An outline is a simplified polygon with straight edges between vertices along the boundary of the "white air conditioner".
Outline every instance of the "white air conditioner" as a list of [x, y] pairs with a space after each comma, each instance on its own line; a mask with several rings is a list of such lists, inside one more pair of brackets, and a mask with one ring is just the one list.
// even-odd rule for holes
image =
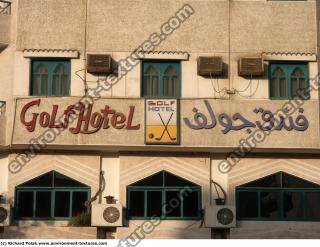
[[236, 217], [235, 208], [231, 206], [219, 205], [209, 205], [211, 206], [206, 206], [205, 211], [205, 225], [206, 227], [215, 228], [232, 228], [236, 227]]
[[91, 223], [92, 226], [107, 227], [118, 227], [123, 226], [123, 208], [121, 204], [92, 204]]
[[10, 204], [0, 204], [0, 227], [9, 226], [10, 224]]

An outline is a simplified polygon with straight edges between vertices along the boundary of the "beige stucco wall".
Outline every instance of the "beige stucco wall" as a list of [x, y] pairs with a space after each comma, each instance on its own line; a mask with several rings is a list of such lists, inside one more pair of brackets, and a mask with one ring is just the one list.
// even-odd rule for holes
[[1, 176], [0, 183], [0, 195], [2, 195], [6, 196], [8, 191], [8, 172], [9, 174], [8, 168], [8, 164], [9, 160], [7, 155], [0, 155], [0, 172]]
[[[97, 192], [99, 185], [100, 157], [96, 155], [93, 155], [77, 153], [71, 154], [72, 153], [64, 154], [52, 153], [54, 154], [39, 154], [30, 161], [31, 162], [26, 163], [20, 171], [16, 173], [9, 173], [8, 188], [8, 198], [12, 204], [14, 200], [15, 187], [23, 183], [48, 172], [54, 170], [87, 185], [87, 186], [91, 187], [91, 194], [93, 195]], [[9, 162], [16, 158], [17, 154], [11, 154], [9, 158]]]
[[[292, 2], [260, 1], [231, 1], [230, 11], [231, 17], [231, 47], [234, 52], [289, 50], [315, 52], [316, 43], [315, 34], [315, 1]], [[155, 0], [149, 1], [130, 1], [126, 0], [112, 1], [88, 0], [88, 51], [131, 51], [143, 40], [153, 32], [159, 30], [159, 26], [178, 10], [186, 1], [160, 1]], [[27, 48], [47, 48], [51, 47], [67, 49], [71, 48], [83, 50], [84, 36], [85, 0], [63, 0], [53, 1], [47, 0], [40, 3], [36, 0], [19, 0], [18, 47], [18, 51]], [[195, 9], [195, 14], [189, 22], [185, 25], [166, 42], [162, 45], [161, 49], [168, 50], [184, 50], [196, 52], [207, 52], [228, 51], [228, 1], [216, 0], [209, 0], [205, 1], [187, 1]], [[294, 39], [290, 38], [293, 33], [299, 34]], [[46, 30], [45, 35], [37, 30]]]

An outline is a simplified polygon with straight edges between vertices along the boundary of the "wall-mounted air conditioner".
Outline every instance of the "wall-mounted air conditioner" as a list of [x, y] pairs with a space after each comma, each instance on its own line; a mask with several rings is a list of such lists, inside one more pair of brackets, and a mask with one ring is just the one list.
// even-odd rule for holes
[[223, 64], [222, 57], [214, 56], [206, 57], [202, 57], [200, 56], [197, 61], [198, 69], [198, 75], [203, 76], [219, 76], [223, 74]]
[[211, 206], [206, 206], [205, 211], [205, 226], [211, 228], [232, 228], [236, 227], [236, 217], [235, 208], [231, 206], [219, 205], [209, 205]]
[[9, 226], [10, 224], [10, 204], [0, 204], [0, 227]]
[[87, 57], [87, 72], [89, 73], [108, 74], [112, 73], [112, 62], [111, 55], [107, 54], [88, 54]]
[[123, 208], [121, 204], [92, 204], [91, 221], [91, 226], [108, 227], [118, 227], [123, 226]]
[[238, 71], [240, 76], [262, 76], [264, 73], [264, 63], [262, 58], [244, 57], [242, 59], [241, 57], [238, 63]]

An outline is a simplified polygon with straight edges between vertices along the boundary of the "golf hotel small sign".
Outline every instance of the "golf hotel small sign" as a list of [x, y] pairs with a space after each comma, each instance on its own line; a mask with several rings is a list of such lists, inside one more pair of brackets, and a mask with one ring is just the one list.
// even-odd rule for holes
[[179, 103], [177, 99], [146, 99], [145, 106], [145, 144], [180, 144], [179, 131], [179, 119], [178, 121], [179, 113]]

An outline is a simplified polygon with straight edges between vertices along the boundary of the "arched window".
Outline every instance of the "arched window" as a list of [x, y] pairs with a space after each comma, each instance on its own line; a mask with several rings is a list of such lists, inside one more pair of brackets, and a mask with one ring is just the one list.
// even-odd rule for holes
[[34, 69], [33, 74], [32, 95], [48, 95], [48, 87], [49, 89], [48, 83], [49, 85], [48, 76], [48, 71], [44, 64], [41, 63]]
[[274, 97], [284, 98], [287, 96], [287, 92], [286, 77], [285, 72], [280, 68], [278, 67], [273, 70], [271, 82], [271, 89], [272, 87], [271, 96]]
[[129, 218], [134, 219], [139, 219], [150, 218], [154, 216], [160, 217], [163, 219], [194, 219], [200, 217], [201, 205], [201, 187], [189, 181], [165, 171], [162, 171], [151, 176], [132, 184], [127, 187], [127, 205]]
[[51, 171], [16, 187], [15, 208], [15, 217], [18, 219], [53, 220], [64, 220], [78, 215], [86, 210], [85, 204], [90, 198], [90, 187], [59, 173], [55, 171]]
[[60, 60], [62, 61], [38, 60], [33, 60], [32, 63], [32, 78], [30, 90], [30, 95], [39, 96], [68, 96], [70, 93], [70, 61]]
[[144, 74], [144, 95], [147, 96], [157, 96], [159, 93], [159, 75], [157, 70], [154, 66], [150, 65], [147, 69]]
[[291, 84], [292, 96], [295, 97], [299, 95], [298, 92], [298, 90], [302, 90], [302, 91], [306, 92], [306, 87], [307, 87], [305, 74], [304, 73], [301, 68], [297, 67], [296, 67], [291, 74]]
[[173, 66], [169, 65], [164, 74], [163, 78], [164, 96], [173, 97], [178, 97], [178, 75], [176, 70]]
[[142, 92], [142, 97], [172, 97], [176, 98], [180, 97], [180, 63], [178, 62], [152, 61], [154, 62], [143, 62], [143, 69]]
[[52, 95], [65, 96], [67, 96], [69, 93], [69, 76], [64, 65], [62, 64], [58, 64], [55, 69], [53, 74], [52, 83]]
[[238, 220], [295, 220], [299, 221], [310, 220], [320, 220], [320, 185], [308, 181], [284, 172], [280, 172], [273, 174], [237, 187], [236, 189], [237, 213]]
[[305, 63], [270, 63], [270, 99], [291, 99], [296, 98], [305, 99], [309, 99], [310, 96], [308, 88], [309, 87], [308, 76], [308, 65]]

